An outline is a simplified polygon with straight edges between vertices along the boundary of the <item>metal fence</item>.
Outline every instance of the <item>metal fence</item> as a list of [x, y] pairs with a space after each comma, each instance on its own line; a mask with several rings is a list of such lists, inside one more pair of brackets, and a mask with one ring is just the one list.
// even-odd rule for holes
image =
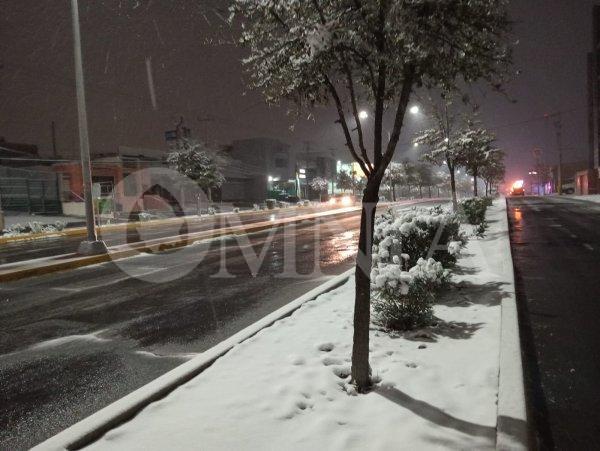
[[31, 213], [52, 214], [62, 214], [58, 181], [58, 174], [36, 171], [5, 167], [0, 166], [0, 204], [3, 210], [12, 211], [23, 211]]

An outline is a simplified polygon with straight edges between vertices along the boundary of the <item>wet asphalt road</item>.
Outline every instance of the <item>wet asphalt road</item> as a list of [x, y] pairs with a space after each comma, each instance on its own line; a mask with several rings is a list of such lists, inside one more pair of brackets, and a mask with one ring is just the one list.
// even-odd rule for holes
[[600, 205], [568, 198], [546, 197], [509, 198], [509, 216], [512, 250], [515, 267], [527, 397], [533, 444], [539, 449], [578, 450], [600, 450]]
[[[322, 222], [306, 221], [296, 226], [189, 246], [168, 252], [137, 257], [0, 285], [0, 450], [15, 450], [27, 448], [51, 436], [182, 363], [192, 355], [205, 350], [353, 265], [358, 235], [359, 215], [352, 213]], [[290, 276], [296, 269], [299, 275]]]
[[[79, 245], [86, 236], [80, 235], [78, 236], [69, 236], [53, 237], [28, 241], [17, 241], [0, 245], [0, 265], [68, 253], [76, 252]], [[248, 212], [238, 215], [223, 215], [195, 217], [187, 217], [186, 225], [188, 233], [210, 230], [223, 224], [227, 221], [233, 221], [237, 223], [248, 224], [268, 220], [272, 218], [278, 219], [317, 212], [323, 210], [308, 207], [307, 208], [275, 210], [254, 212]], [[181, 224], [172, 224], [164, 223], [157, 227], [149, 224], [143, 227], [141, 233], [132, 230], [110, 231], [99, 233], [99, 238], [103, 240], [110, 246], [172, 236], [182, 233]]]

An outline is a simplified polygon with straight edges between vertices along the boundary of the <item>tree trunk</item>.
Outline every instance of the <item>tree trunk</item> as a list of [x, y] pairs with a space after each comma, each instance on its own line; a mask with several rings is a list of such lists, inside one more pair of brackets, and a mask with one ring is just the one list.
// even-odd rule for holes
[[428, 195], [430, 199], [432, 196], [431, 190], [431, 186], [429, 184], [428, 187]]
[[473, 181], [474, 179], [474, 196], [477, 197], [478, 197], [478, 179], [477, 172], [474, 172]]
[[419, 185], [419, 196], [422, 200], [423, 197], [422, 190], [422, 185]]
[[453, 207], [453, 211], [456, 212], [458, 209], [457, 200], [456, 189], [456, 185], [454, 169], [455, 168], [448, 165], [450, 174], [450, 178], [451, 190]]
[[379, 182], [375, 180], [368, 182], [363, 195], [359, 242], [355, 274], [355, 297], [354, 320], [354, 329], [351, 372], [353, 381], [359, 392], [365, 392], [371, 386], [369, 359], [370, 296], [370, 275], [372, 260], [372, 246], [376, 205], [378, 201]]
[[396, 184], [393, 183], [391, 184], [392, 188], [392, 199], [395, 203], [396, 201]]

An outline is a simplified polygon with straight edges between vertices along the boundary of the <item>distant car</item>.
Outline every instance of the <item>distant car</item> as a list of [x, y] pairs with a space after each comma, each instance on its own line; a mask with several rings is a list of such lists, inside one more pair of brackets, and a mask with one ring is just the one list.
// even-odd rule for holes
[[510, 191], [510, 195], [513, 196], [524, 196], [525, 194], [525, 189], [524, 187], [525, 185], [523, 180], [518, 180], [513, 183], [513, 184]]
[[513, 187], [510, 192], [510, 195], [513, 196], [523, 196], [525, 195], [525, 191], [523, 187]]
[[574, 179], [568, 179], [563, 182], [562, 186], [562, 190], [563, 194], [574, 194], [575, 192], [575, 183]]
[[348, 206], [352, 206], [356, 204], [357, 200], [356, 196], [349, 194], [337, 194], [329, 198], [328, 203], [331, 205]]

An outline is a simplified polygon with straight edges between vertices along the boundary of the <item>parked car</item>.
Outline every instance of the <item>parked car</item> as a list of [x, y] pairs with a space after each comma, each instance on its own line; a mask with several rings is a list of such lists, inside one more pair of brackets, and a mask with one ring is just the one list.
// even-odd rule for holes
[[563, 182], [562, 186], [562, 190], [563, 194], [574, 194], [575, 192], [575, 180], [573, 179], [568, 179]]

